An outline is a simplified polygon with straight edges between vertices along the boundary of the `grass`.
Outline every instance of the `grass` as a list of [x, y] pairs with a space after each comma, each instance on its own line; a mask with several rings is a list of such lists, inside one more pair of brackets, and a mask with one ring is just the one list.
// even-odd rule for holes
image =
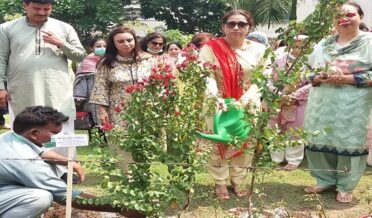
[[[260, 195], [260, 199], [254, 203], [259, 206], [260, 202], [264, 208], [272, 209], [281, 206], [285, 206], [292, 217], [296, 217], [300, 218], [307, 217], [317, 217], [318, 208], [319, 202], [314, 199], [309, 201], [309, 196], [304, 194], [303, 189], [310, 185], [314, 185], [315, 181], [307, 170], [307, 165], [305, 160], [301, 165], [298, 170], [290, 172], [273, 170], [266, 175], [262, 186], [264, 195]], [[231, 200], [221, 201], [216, 200], [213, 193], [214, 187], [214, 182], [205, 169], [204, 172], [198, 174], [196, 180], [195, 188], [195, 193], [189, 209], [181, 213], [181, 217], [188, 218], [209, 218], [214, 217], [218, 218], [227, 217], [238, 217], [229, 211], [229, 209], [241, 207], [246, 209], [247, 205], [247, 200], [237, 198], [231, 193]], [[353, 202], [349, 204], [340, 204], [335, 201], [336, 192], [329, 192], [318, 195], [321, 203], [323, 204], [327, 217], [334, 218], [354, 218], [361, 217], [372, 212], [372, 204], [367, 203], [372, 200], [372, 168], [367, 167], [365, 174], [353, 194], [354, 198]], [[96, 195], [103, 195], [108, 194], [100, 186], [102, 176], [87, 170], [87, 176], [85, 182], [76, 186], [75, 188]], [[92, 147], [78, 147], [78, 159], [83, 160], [92, 160]], [[162, 173], [167, 173], [166, 166], [156, 166], [154, 169]], [[248, 174], [245, 184], [249, 184], [250, 174]], [[78, 131], [78, 133], [86, 133], [83, 131]], [[258, 199], [256, 194], [255, 199]]]
[[[319, 201], [316, 201], [314, 195], [305, 195], [303, 189], [308, 186], [315, 184], [315, 181], [307, 170], [306, 161], [297, 170], [290, 172], [273, 170], [266, 175], [263, 183], [259, 185], [263, 191], [259, 198], [255, 195], [256, 200], [254, 205], [262, 205], [263, 208], [272, 209], [281, 206], [286, 208], [292, 217], [314, 217], [319, 211]], [[231, 199], [224, 201], [219, 201], [214, 198], [214, 184], [212, 179], [205, 170], [197, 175], [195, 187], [195, 193], [189, 209], [181, 213], [181, 217], [199, 217], [203, 218], [216, 217], [237, 217], [228, 211], [233, 208], [247, 208], [247, 200], [237, 198], [232, 194], [230, 195]], [[329, 192], [318, 195], [320, 201], [323, 205], [326, 212], [327, 217], [339, 217], [352, 218], [361, 217], [372, 211], [372, 205], [368, 204], [368, 200], [372, 200], [372, 169], [368, 167], [363, 177], [354, 193], [354, 199], [352, 203], [348, 204], [341, 204], [335, 201], [336, 192]], [[104, 195], [105, 191], [101, 189], [99, 184], [102, 177], [87, 170], [87, 178], [85, 184], [79, 184], [77, 188], [90, 193], [98, 195]], [[78, 159], [90, 159], [91, 147], [78, 147]], [[166, 174], [166, 167], [157, 165], [154, 170]], [[250, 173], [245, 182], [248, 185]]]

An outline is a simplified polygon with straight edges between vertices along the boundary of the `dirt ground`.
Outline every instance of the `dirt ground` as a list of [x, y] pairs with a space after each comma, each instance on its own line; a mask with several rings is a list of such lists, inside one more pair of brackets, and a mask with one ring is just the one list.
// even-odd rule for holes
[[[83, 210], [75, 209], [72, 210], [72, 216], [70, 217], [77, 218], [122, 218], [124, 217], [120, 215], [115, 213], [99, 212]], [[49, 210], [44, 216], [44, 218], [65, 218], [65, 212], [66, 208], [63, 206], [54, 203], [52, 207]]]

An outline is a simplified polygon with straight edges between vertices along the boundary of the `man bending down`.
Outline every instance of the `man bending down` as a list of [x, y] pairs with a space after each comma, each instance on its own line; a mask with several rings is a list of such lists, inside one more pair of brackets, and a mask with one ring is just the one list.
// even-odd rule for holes
[[[14, 132], [7, 132], [0, 135], [1, 152], [0, 153], [0, 217], [5, 218], [9, 218], [20, 217], [25, 218], [30, 217], [39, 217], [48, 210], [54, 201], [61, 204], [65, 203], [67, 184], [57, 176], [56, 171], [55, 164], [42, 161], [41, 158], [54, 159], [55, 163], [67, 164], [67, 158], [52, 151], [44, 151], [42, 145], [51, 141], [51, 136], [60, 132], [62, 128], [62, 123], [67, 121], [68, 117], [54, 109], [46, 106], [36, 106], [27, 108], [16, 116], [13, 127]], [[144, 215], [137, 211], [122, 210], [119, 208], [114, 208], [110, 205], [83, 205], [73, 202], [73, 206], [77, 208], [100, 211], [117, 212], [129, 217], [144, 217]], [[74, 170], [77, 171], [82, 180], [84, 180], [84, 173], [81, 167], [78, 163], [74, 163]], [[73, 191], [73, 198], [79, 196], [85, 198], [91, 198], [95, 196], [85, 194], [79, 191]], [[41, 159], [39, 160], [29, 160], [31, 159]]]

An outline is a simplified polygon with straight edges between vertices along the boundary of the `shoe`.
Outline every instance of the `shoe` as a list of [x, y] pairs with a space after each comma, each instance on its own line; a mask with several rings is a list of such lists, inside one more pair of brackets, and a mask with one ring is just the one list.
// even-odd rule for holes
[[338, 192], [336, 197], [336, 201], [340, 203], [350, 203], [353, 199], [352, 193], [346, 192]]
[[226, 200], [230, 199], [230, 198], [226, 185], [222, 185], [216, 184], [215, 189], [215, 194], [217, 198], [217, 199], [222, 200]]
[[321, 193], [326, 191], [335, 190], [336, 188], [336, 186], [334, 185], [326, 187], [312, 186], [308, 187], [304, 189], [305, 192], [309, 194], [316, 194]]
[[244, 189], [242, 191], [242, 189], [241, 185], [236, 184], [232, 183], [232, 184], [233, 193], [238, 197], [243, 197], [248, 195], [248, 191]]

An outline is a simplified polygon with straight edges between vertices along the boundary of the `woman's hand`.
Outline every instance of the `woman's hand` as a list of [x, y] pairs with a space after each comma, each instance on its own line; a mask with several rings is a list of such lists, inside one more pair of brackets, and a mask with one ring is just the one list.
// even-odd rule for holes
[[335, 66], [330, 67], [330, 68], [328, 73], [323, 73], [314, 77], [314, 82], [317, 83], [321, 83], [332, 84], [336, 85], [345, 84], [345, 76], [341, 69]]
[[283, 95], [280, 101], [282, 107], [283, 106], [287, 106], [295, 104], [296, 100], [292, 98], [292, 97], [288, 95], [284, 95], [284, 97]]
[[98, 113], [98, 117], [101, 125], [103, 125], [107, 123], [110, 123], [109, 119], [108, 114], [105, 107], [103, 106], [99, 106]]

